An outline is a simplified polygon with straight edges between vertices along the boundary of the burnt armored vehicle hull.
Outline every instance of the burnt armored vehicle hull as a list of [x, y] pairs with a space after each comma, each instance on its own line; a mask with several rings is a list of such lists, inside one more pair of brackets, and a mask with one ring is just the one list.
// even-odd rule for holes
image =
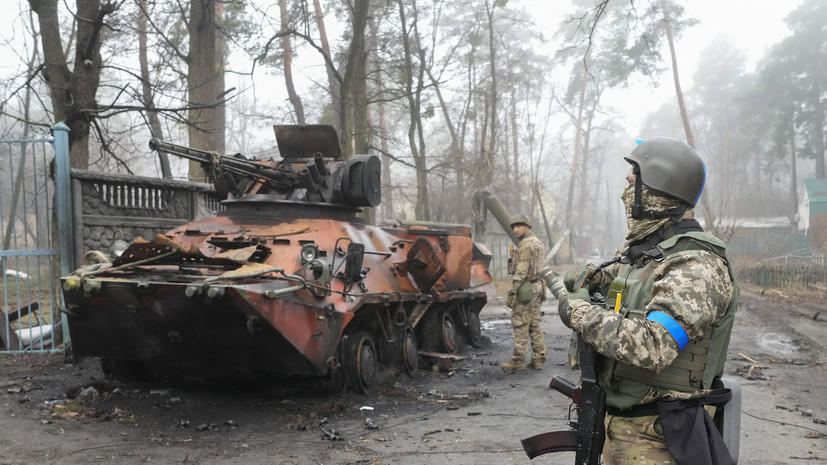
[[479, 314], [493, 289], [486, 266], [490, 256], [485, 247], [472, 241], [468, 226], [417, 223], [371, 226], [357, 218], [362, 207], [379, 204], [378, 158], [361, 155], [342, 161], [333, 129], [321, 126], [277, 127], [276, 132], [283, 161], [266, 163], [242, 161], [231, 166], [227, 159], [168, 144], [153, 143], [160, 150], [187, 157], [201, 156], [213, 169], [213, 177], [228, 194], [222, 214], [198, 219], [146, 241], [138, 238], [112, 263], [96, 263], [61, 279], [74, 355], [101, 357], [105, 369], [117, 372], [136, 369], [208, 376], [310, 375], [331, 376], [359, 392], [371, 387], [380, 368], [395, 366], [411, 374], [417, 368], [420, 351], [454, 353], [460, 346], [480, 344]]

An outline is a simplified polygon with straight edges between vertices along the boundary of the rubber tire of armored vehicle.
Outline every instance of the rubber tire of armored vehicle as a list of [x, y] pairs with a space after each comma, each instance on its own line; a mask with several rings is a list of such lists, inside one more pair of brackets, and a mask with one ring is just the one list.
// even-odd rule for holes
[[367, 392], [376, 385], [378, 366], [378, 351], [373, 337], [367, 331], [360, 331], [344, 337], [342, 352], [343, 368], [346, 386], [358, 393], [363, 394]]

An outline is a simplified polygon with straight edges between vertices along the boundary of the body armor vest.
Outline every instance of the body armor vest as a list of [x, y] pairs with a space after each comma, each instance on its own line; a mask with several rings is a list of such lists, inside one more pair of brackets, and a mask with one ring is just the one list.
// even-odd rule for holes
[[607, 404], [619, 408], [628, 408], [638, 404], [651, 387], [656, 387], [685, 392], [693, 392], [711, 388], [713, 379], [722, 375], [735, 312], [737, 308], [738, 289], [732, 269], [725, 255], [725, 244], [710, 234], [700, 231], [694, 231], [673, 236], [661, 242], [641, 259], [623, 266], [610, 286], [605, 305], [608, 310], [616, 310], [626, 318], [646, 318], [645, 308], [649, 301], [654, 282], [653, 273], [662, 258], [674, 253], [689, 250], [705, 250], [713, 253], [725, 260], [733, 286], [733, 296], [724, 315], [716, 319], [701, 338], [689, 342], [670, 365], [659, 374], [603, 357], [600, 372], [600, 381], [607, 394]]

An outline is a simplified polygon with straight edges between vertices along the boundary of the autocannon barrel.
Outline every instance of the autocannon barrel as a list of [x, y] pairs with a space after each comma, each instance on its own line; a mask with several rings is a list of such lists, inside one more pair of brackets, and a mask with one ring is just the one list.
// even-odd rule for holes
[[165, 142], [152, 138], [149, 142], [149, 149], [166, 153], [199, 162], [211, 168], [209, 172], [216, 173], [222, 171], [247, 177], [260, 178], [275, 184], [289, 184], [295, 181], [292, 173], [241, 158], [222, 156], [215, 152], [207, 151]]
[[213, 163], [213, 158], [219, 156], [213, 152], [206, 151], [161, 141], [153, 137], [149, 142], [149, 148], [152, 150], [166, 153], [207, 164]]

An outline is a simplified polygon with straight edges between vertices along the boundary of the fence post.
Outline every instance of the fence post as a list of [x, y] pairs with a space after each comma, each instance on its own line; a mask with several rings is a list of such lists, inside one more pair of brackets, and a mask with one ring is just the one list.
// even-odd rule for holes
[[[61, 121], [51, 127], [54, 137], [53, 147], [55, 151], [55, 207], [57, 211], [58, 241], [61, 276], [68, 276], [75, 268], [74, 258], [73, 221], [71, 182], [70, 171], [69, 134], [70, 128]], [[68, 348], [71, 344], [67, 318], [63, 317], [61, 321], [64, 349]]]

